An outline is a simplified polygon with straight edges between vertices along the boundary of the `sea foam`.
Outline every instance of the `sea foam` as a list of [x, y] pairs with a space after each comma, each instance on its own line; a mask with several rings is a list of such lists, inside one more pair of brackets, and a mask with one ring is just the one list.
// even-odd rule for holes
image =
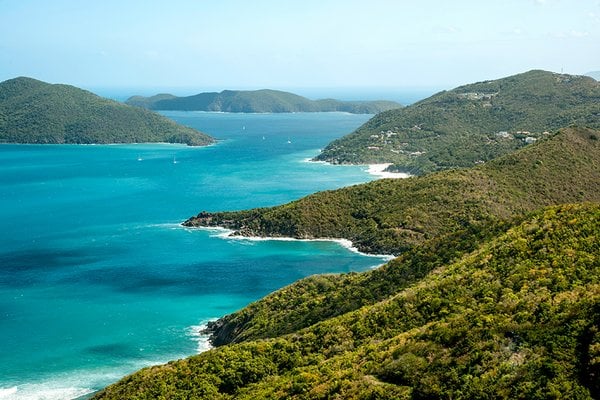
[[391, 178], [402, 179], [411, 177], [411, 175], [406, 173], [394, 172], [389, 172], [384, 170], [393, 164], [387, 163], [385, 164], [372, 164], [368, 166], [367, 172], [372, 175], [377, 176], [381, 178]]
[[210, 344], [209, 337], [210, 335], [206, 333], [206, 331], [209, 322], [215, 321], [217, 319], [212, 319], [201, 322], [199, 325], [193, 325], [188, 328], [186, 333], [193, 341], [197, 343], [196, 349], [197, 353], [201, 353], [212, 349], [214, 347]]
[[48, 383], [32, 384], [26, 384], [8, 388], [0, 388], [0, 399], [5, 400], [72, 400], [92, 393], [95, 391], [89, 388], [75, 387], [58, 387], [52, 382], [46, 382]]
[[359, 254], [363, 256], [377, 258], [381, 259], [385, 262], [389, 261], [395, 258], [395, 255], [381, 254], [373, 254], [361, 252], [350, 240], [341, 238], [325, 238], [303, 239], [288, 237], [272, 237], [250, 236], [232, 235], [235, 231], [227, 228], [219, 227], [195, 227], [189, 229], [198, 229], [208, 231], [210, 236], [227, 240], [244, 241], [252, 242], [263, 241], [287, 241], [310, 242], [333, 242], [338, 244], [350, 251]]
[[[369, 164], [364, 171], [373, 176], [380, 178], [388, 178], [403, 179], [413, 176], [407, 173], [385, 171], [392, 163], [383, 163], [381, 164]], [[304, 158], [301, 162], [320, 164], [329, 165], [334, 166], [330, 162], [318, 160], [314, 160], [311, 158]], [[336, 164], [336, 166], [353, 166], [353, 164]]]
[[14, 387], [6, 388], [0, 388], [0, 399], [8, 398], [9, 395], [15, 395], [13, 394], [17, 393], [18, 389], [15, 385]]

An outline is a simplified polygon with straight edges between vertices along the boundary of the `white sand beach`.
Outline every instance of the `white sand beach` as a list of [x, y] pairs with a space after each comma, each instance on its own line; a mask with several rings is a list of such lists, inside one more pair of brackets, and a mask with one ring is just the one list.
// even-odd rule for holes
[[411, 175], [406, 173], [394, 172], [389, 172], [384, 170], [392, 164], [390, 163], [386, 163], [384, 164], [370, 164], [367, 171], [369, 174], [383, 178], [394, 178], [401, 179], [410, 177]]

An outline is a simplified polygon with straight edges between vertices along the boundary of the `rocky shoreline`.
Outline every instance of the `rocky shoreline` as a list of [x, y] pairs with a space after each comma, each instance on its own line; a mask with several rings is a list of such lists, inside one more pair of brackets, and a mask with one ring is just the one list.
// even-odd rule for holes
[[226, 315], [215, 321], [211, 321], [207, 323], [207, 326], [201, 333], [208, 336], [208, 341], [212, 347], [217, 347], [231, 343], [235, 343], [237, 335], [242, 329], [243, 327], [239, 325], [229, 323]]
[[233, 231], [229, 236], [236, 236], [251, 237], [264, 236], [264, 235], [243, 225], [242, 221], [234, 219], [225, 219], [221, 217], [219, 213], [210, 213], [202, 210], [198, 215], [189, 218], [181, 224], [182, 226], [190, 228], [204, 228], [209, 227], [229, 229]]

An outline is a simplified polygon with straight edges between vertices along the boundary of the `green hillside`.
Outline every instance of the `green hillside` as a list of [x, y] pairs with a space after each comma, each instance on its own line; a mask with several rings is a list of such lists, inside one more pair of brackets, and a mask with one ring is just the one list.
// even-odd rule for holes
[[238, 229], [240, 234], [306, 237], [343, 237], [353, 239], [363, 251], [400, 253], [399, 257], [378, 269], [361, 273], [316, 276], [301, 280], [209, 325], [215, 350], [161, 366], [146, 368], [97, 393], [95, 399], [332, 399], [471, 399], [475, 398], [530, 399], [565, 398], [591, 399], [600, 396], [600, 177], [600, 131], [586, 128], [567, 128], [518, 151], [471, 169], [446, 171], [402, 180], [380, 180], [347, 188], [318, 193], [283, 206], [230, 213], [201, 213], [186, 225], [220, 225]]
[[[96, 399], [481, 399], [539, 399], [558, 398], [591, 399], [600, 397], [600, 239], [600, 206], [596, 204], [553, 206], [499, 226], [492, 223], [483, 235], [455, 235], [400, 258], [380, 271], [307, 279], [282, 290], [253, 305], [273, 310], [278, 318], [292, 312], [297, 317], [310, 314], [312, 305], [330, 301], [327, 294], [331, 287], [345, 288], [347, 293], [357, 290], [366, 305], [309, 323], [306, 328], [281, 336], [275, 331], [272, 339], [247, 341], [222, 347], [193, 357], [141, 370], [96, 395]], [[376, 288], [415, 265], [428, 264], [436, 259], [432, 271], [419, 278], [407, 277], [404, 283], [381, 296]], [[444, 262], [435, 253], [436, 249], [449, 251], [457, 245], [462, 250]]]
[[332, 99], [324, 99], [314, 101], [292, 93], [265, 89], [252, 91], [238, 91], [226, 90], [219, 93], [215, 92], [208, 92], [186, 97], [178, 97], [163, 94], [150, 97], [134, 96], [127, 100], [126, 104], [157, 110], [207, 111], [224, 112], [259, 113], [308, 112], [328, 112], [337, 111], [361, 114], [374, 114], [384, 111], [401, 107], [398, 103], [387, 101], [340, 101]]
[[156, 113], [123, 104], [97, 96], [87, 91], [68, 85], [50, 84], [29, 78], [21, 77], [0, 82], [0, 142], [5, 143], [130, 143], [153, 142], [185, 143], [189, 145], [206, 145], [215, 141], [210, 136], [190, 128], [182, 126]]
[[465, 228], [476, 227], [488, 221], [493, 221], [548, 205], [584, 201], [600, 201], [600, 132], [583, 128], [568, 128], [519, 151], [470, 169], [454, 170], [405, 179], [381, 180], [331, 191], [320, 192], [282, 206], [234, 212], [201, 213], [185, 222], [186, 226], [221, 226], [237, 230], [238, 234], [250, 236], [283, 236], [299, 238], [348, 238], [361, 250], [372, 253], [398, 254], [431, 238]]
[[600, 83], [589, 77], [568, 75], [536, 70], [497, 80], [476, 83], [441, 92], [410, 106], [378, 114], [354, 132], [329, 144], [315, 159], [335, 163], [394, 163], [393, 169], [418, 174], [451, 168], [472, 166], [513, 151], [560, 128], [574, 124], [581, 126], [600, 128]]
[[126, 104], [134, 106], [148, 109], [152, 109], [152, 105], [158, 101], [174, 99], [178, 97], [171, 94], [167, 94], [161, 93], [163, 94], [159, 94], [152, 96], [148, 97], [142, 96], [133, 96], [126, 100]]

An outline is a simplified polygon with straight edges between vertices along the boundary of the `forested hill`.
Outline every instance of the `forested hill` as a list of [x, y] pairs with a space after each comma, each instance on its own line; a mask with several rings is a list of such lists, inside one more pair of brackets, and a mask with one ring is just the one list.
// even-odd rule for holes
[[237, 230], [239, 235], [256, 236], [283, 236], [299, 238], [346, 238], [352, 240], [359, 249], [370, 253], [399, 254], [429, 239], [461, 229], [477, 227], [487, 221], [500, 219], [548, 205], [582, 201], [600, 201], [600, 131], [583, 128], [567, 128], [520, 150], [474, 168], [446, 171], [405, 179], [381, 180], [331, 191], [320, 192], [281, 206], [233, 212], [201, 213], [185, 222], [185, 226], [220, 226]]
[[[398, 259], [382, 269], [359, 274], [332, 275], [305, 279], [250, 306], [244, 322], [254, 325], [265, 340], [247, 340], [164, 365], [145, 368], [96, 394], [96, 399], [364, 399], [538, 399], [561, 398], [592, 399], [600, 397], [600, 265], [599, 258], [600, 207], [596, 204], [552, 206], [501, 226], [489, 226], [485, 234], [448, 237]], [[304, 323], [304, 328], [285, 335], [287, 321]], [[411, 274], [414, 265], [434, 268], [419, 274]]]
[[216, 399], [378, 399], [473, 398], [528, 399], [567, 398], [589, 399], [600, 398], [600, 239], [600, 130], [570, 127], [515, 152], [471, 169], [446, 171], [400, 180], [380, 180], [337, 190], [318, 193], [283, 206], [238, 212], [202, 213], [186, 222], [190, 226], [225, 226], [240, 230], [239, 234], [305, 237], [343, 237], [353, 239], [362, 250], [402, 253], [382, 268], [362, 273], [316, 276], [301, 280], [209, 325], [209, 332], [216, 349], [199, 355], [138, 371], [95, 395], [95, 400], [175, 398]]
[[346, 112], [360, 114], [374, 114], [384, 111], [401, 107], [398, 103], [390, 101], [342, 101], [331, 99], [311, 100], [292, 93], [265, 89], [252, 91], [240, 91], [226, 90], [219, 93], [215, 92], [208, 92], [186, 97], [178, 97], [168, 94], [161, 94], [150, 97], [134, 96], [128, 99], [125, 103], [136, 106], [156, 110], [208, 111], [242, 113], [273, 113], [296, 112]]
[[600, 128], [600, 83], [592, 78], [535, 70], [501, 79], [476, 83], [441, 92], [405, 108], [387, 111], [375, 116], [354, 132], [329, 144], [315, 159], [335, 163], [394, 163], [393, 169], [419, 174], [451, 168], [472, 166], [510, 152], [544, 136], [545, 132], [554, 133], [557, 129], [574, 124], [581, 126]]
[[182, 126], [154, 112], [126, 105], [100, 97], [92, 93], [69, 85], [51, 84], [25, 77], [21, 77], [0, 82], [0, 143], [129, 143], [158, 142], [183, 143], [190, 145], [205, 145], [215, 142], [213, 138], [194, 129]]

